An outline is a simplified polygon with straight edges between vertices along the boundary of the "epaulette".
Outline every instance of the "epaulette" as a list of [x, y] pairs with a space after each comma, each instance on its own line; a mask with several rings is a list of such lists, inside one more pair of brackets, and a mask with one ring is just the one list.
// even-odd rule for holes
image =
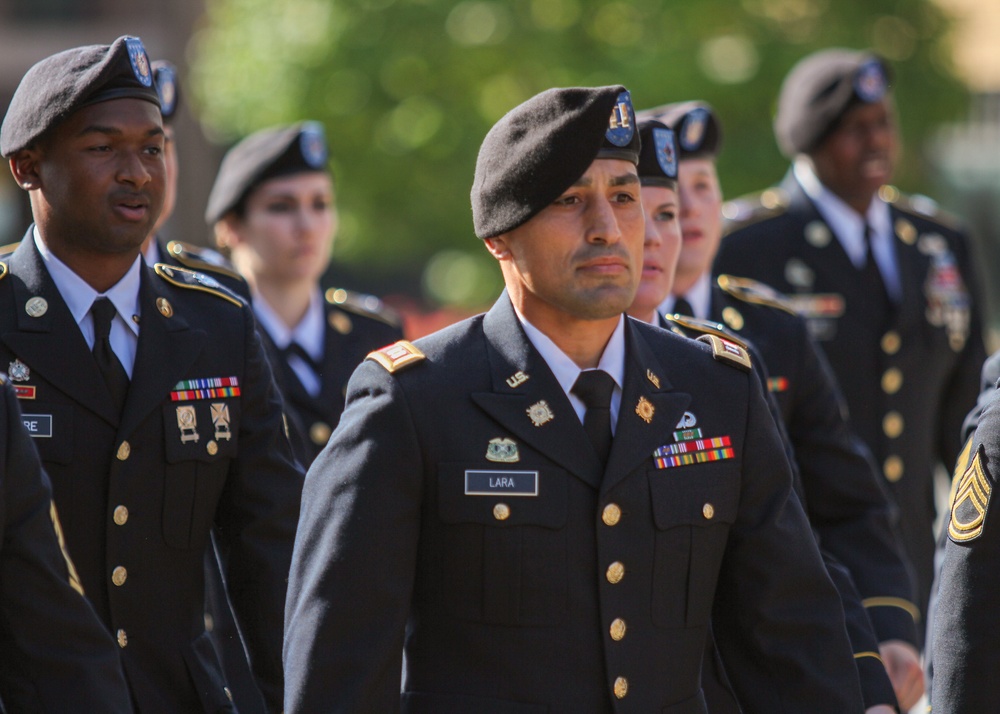
[[325, 298], [328, 303], [353, 313], [379, 320], [393, 327], [399, 328], [401, 322], [397, 313], [386, 305], [377, 297], [340, 288], [330, 288], [325, 293]]
[[680, 327], [702, 335], [714, 335], [728, 341], [732, 342], [745, 349], [747, 348], [747, 344], [728, 330], [721, 324], [713, 321], [703, 320], [698, 318], [674, 314], [663, 316], [666, 321]]
[[952, 230], [959, 231], [963, 230], [963, 225], [961, 219], [941, 208], [935, 200], [927, 196], [918, 194], [910, 195], [903, 194], [895, 186], [885, 185], [879, 189], [879, 197], [887, 203], [891, 204], [901, 211], [935, 221]]
[[759, 222], [785, 213], [789, 205], [789, 199], [787, 194], [782, 188], [773, 187], [757, 193], [745, 196], [725, 202], [722, 209], [726, 233], [741, 227]]
[[219, 283], [215, 278], [197, 271], [161, 263], [157, 263], [154, 267], [156, 274], [175, 286], [204, 292], [214, 295], [240, 307], [245, 305], [244, 301]]
[[696, 339], [711, 345], [715, 359], [748, 372], [753, 368], [749, 353], [746, 349], [730, 339], [720, 337], [714, 334], [705, 334]]
[[241, 281], [245, 280], [228, 262], [222, 255], [210, 249], [199, 247], [179, 241], [174, 240], [167, 242], [166, 251], [179, 262], [186, 267], [201, 272], [208, 271], [224, 275]]
[[20, 245], [22, 241], [15, 241], [17, 242], [10, 243], [0, 246], [0, 256], [5, 256], [10, 254], [14, 252]]
[[747, 278], [739, 278], [728, 275], [719, 275], [716, 282], [724, 292], [744, 302], [780, 309], [793, 315], [798, 314], [789, 301], [771, 287], [757, 281]]
[[390, 373], [394, 373], [412, 364], [422, 361], [427, 358], [422, 351], [410, 342], [406, 340], [400, 340], [395, 343], [369, 353], [365, 359], [374, 361], [381, 365]]

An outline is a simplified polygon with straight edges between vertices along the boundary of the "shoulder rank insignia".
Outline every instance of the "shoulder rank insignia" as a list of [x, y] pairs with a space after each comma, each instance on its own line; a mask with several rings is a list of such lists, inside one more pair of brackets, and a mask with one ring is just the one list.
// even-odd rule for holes
[[325, 293], [325, 298], [328, 303], [350, 312], [381, 321], [393, 327], [400, 327], [400, 320], [395, 311], [389, 308], [378, 298], [374, 296], [355, 292], [340, 288], [330, 288]]
[[765, 284], [746, 278], [739, 278], [728, 275], [720, 275], [717, 280], [719, 287], [728, 294], [744, 302], [771, 307], [783, 310], [793, 315], [797, 314], [795, 310], [787, 300], [779, 293]]
[[177, 287], [205, 292], [225, 300], [239, 307], [246, 305], [242, 299], [232, 293], [218, 282], [215, 278], [200, 272], [157, 262], [154, 267], [156, 274]]
[[222, 255], [210, 249], [199, 247], [179, 241], [173, 240], [167, 243], [166, 251], [184, 266], [197, 271], [208, 271], [220, 274], [243, 281], [243, 277], [230, 265]]
[[406, 340], [401, 340], [393, 344], [369, 353], [366, 358], [376, 362], [385, 368], [389, 373], [394, 373], [410, 365], [427, 359], [422, 351], [410, 342]]
[[697, 340], [708, 344], [712, 347], [714, 359], [735, 366], [749, 373], [752, 367], [751, 359], [747, 350], [732, 340], [723, 338], [713, 334], [706, 334], [697, 338]]
[[720, 323], [682, 315], [665, 315], [664, 319], [669, 323], [681, 328], [681, 334], [687, 335], [684, 330], [696, 333], [698, 336], [705, 335], [714, 335], [733, 343], [745, 349], [747, 345], [743, 340], [736, 336]]
[[950, 538], [956, 542], [967, 542], [977, 538], [982, 534], [993, 485], [981, 462], [982, 450], [976, 453], [971, 463], [961, 476], [956, 478], [957, 482], [954, 487], [948, 531]]

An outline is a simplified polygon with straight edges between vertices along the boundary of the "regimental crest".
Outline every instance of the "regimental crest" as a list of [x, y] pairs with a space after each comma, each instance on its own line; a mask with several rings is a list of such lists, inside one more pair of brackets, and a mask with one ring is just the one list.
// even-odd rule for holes
[[141, 40], [136, 37], [126, 37], [125, 43], [131, 65], [137, 80], [144, 86], [148, 87], [152, 86], [152, 77], [149, 60], [145, 49]]
[[9, 363], [8, 376], [11, 381], [16, 382], [24, 382], [29, 380], [30, 376], [30, 371], [29, 367], [18, 359], [13, 360], [15, 361]]
[[540, 427], [554, 419], [554, 413], [546, 401], [542, 400], [530, 406], [526, 411], [529, 418], [536, 427]]
[[709, 116], [708, 111], [701, 107], [694, 109], [685, 116], [680, 128], [680, 135], [679, 139], [680, 147], [685, 151], [691, 153], [695, 152], [700, 148], [705, 137]]
[[628, 90], [620, 93], [612, 110], [609, 121], [609, 126], [605, 135], [608, 141], [614, 145], [620, 147], [628, 146], [633, 138], [636, 124], [634, 110]]
[[959, 543], [971, 541], [979, 537], [982, 533], [992, 491], [992, 483], [982, 463], [982, 449], [980, 448], [972, 462], [960, 477], [954, 489], [948, 533], [952, 540]]
[[308, 165], [318, 170], [325, 168], [328, 154], [324, 131], [322, 125], [317, 122], [306, 122], [301, 131], [299, 139], [301, 154]]
[[486, 459], [493, 462], [504, 463], [515, 463], [519, 461], [519, 453], [517, 444], [513, 439], [502, 437], [497, 437], [489, 441], [486, 454]]
[[855, 75], [854, 84], [855, 93], [863, 102], [870, 103], [878, 101], [886, 94], [888, 87], [888, 81], [882, 64], [876, 60], [870, 60], [861, 66]]
[[678, 174], [678, 168], [675, 136], [672, 130], [658, 127], [654, 127], [652, 133], [655, 149], [655, 154], [658, 164], [666, 177], [676, 179]]
[[655, 409], [652, 403], [644, 397], [641, 396], [635, 408], [635, 413], [648, 424], [651, 422], [655, 412]]

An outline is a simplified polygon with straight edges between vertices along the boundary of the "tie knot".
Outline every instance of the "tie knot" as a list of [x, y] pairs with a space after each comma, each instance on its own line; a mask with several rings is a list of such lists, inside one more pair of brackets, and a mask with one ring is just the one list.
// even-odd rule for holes
[[571, 392], [580, 398], [587, 408], [601, 408], [606, 409], [610, 408], [611, 397], [615, 387], [615, 381], [608, 373], [602, 370], [596, 369], [581, 372], [573, 387]]
[[95, 300], [90, 310], [93, 317], [95, 333], [95, 338], [98, 340], [109, 338], [112, 321], [116, 313], [116, 309], [111, 301], [106, 297], [100, 297]]
[[676, 314], [692, 317], [696, 317], [692, 306], [688, 300], [684, 297], [680, 297], [675, 300], [673, 311]]

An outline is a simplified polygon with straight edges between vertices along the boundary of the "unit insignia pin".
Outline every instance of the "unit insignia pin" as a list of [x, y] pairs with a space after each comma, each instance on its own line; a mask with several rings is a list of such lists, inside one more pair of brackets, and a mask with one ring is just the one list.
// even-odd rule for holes
[[44, 298], [36, 296], [28, 300], [25, 306], [25, 310], [28, 315], [35, 318], [43, 316], [47, 312], [48, 304]]
[[644, 397], [640, 397], [635, 409], [636, 414], [648, 424], [651, 423], [655, 410], [653, 404]]
[[513, 375], [506, 379], [506, 383], [512, 388], [516, 388], [528, 380], [530, 376], [519, 370]]
[[504, 463], [514, 463], [519, 461], [519, 456], [518, 447], [515, 441], [509, 438], [497, 437], [488, 442], [486, 455], [486, 459], [490, 461]]
[[651, 370], [647, 369], [646, 375], [649, 382], [653, 384], [655, 388], [660, 389], [660, 381], [657, 375], [652, 372]]
[[199, 439], [199, 435], [196, 430], [197, 420], [195, 409], [193, 405], [185, 405], [176, 407], [176, 413], [178, 426], [181, 432], [180, 440], [183, 444], [190, 441], [197, 442]]
[[554, 419], [554, 414], [546, 401], [542, 400], [530, 406], [526, 411], [533, 424], [537, 427], [539, 427]]

